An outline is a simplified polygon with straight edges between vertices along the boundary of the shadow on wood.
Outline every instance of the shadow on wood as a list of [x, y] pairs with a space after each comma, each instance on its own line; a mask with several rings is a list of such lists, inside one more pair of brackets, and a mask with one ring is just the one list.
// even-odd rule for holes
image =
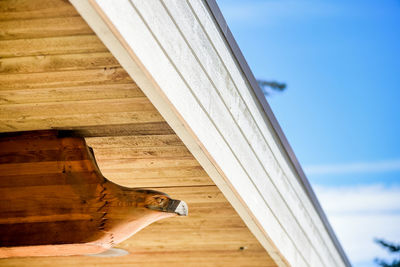
[[93, 152], [86, 144], [83, 137], [65, 137], [65, 132], [53, 131], [35, 131], [33, 132], [9, 133], [0, 135], [0, 258], [28, 256], [57, 256], [90, 254], [99, 253], [126, 239], [153, 222], [177, 215], [187, 215], [188, 210], [185, 202], [172, 199], [164, 193], [152, 190], [126, 188], [113, 183], [103, 177], [96, 163]]

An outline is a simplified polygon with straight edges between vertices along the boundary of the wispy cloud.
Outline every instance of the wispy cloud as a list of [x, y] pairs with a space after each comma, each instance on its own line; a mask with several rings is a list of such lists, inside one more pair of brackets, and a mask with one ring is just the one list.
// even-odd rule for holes
[[374, 238], [382, 238], [396, 242], [400, 242], [400, 186], [395, 186], [391, 187], [380, 185], [370, 185], [368, 186], [358, 186], [336, 187], [318, 186], [314, 187], [321, 204], [325, 211], [338, 237], [354, 266], [358, 266], [358, 262], [370, 263], [373, 267], [373, 259], [377, 257], [388, 258], [391, 256], [373, 242]]
[[400, 214], [400, 186], [390, 186], [390, 187], [377, 184], [372, 185], [350, 186], [335, 186], [331, 187], [323, 186], [313, 186], [318, 195], [321, 202], [324, 206], [324, 208], [330, 215], [361, 214], [367, 215], [370, 214]]
[[398, 243], [400, 239], [399, 227], [400, 223], [400, 215], [375, 215], [371, 214], [367, 215], [349, 215], [333, 216], [328, 216], [339, 239], [348, 256], [353, 263], [362, 262], [369, 262], [373, 263], [374, 258], [388, 258], [392, 255], [389, 254], [374, 242], [374, 238], [382, 238], [386, 240]]
[[393, 159], [395, 160], [390, 160], [370, 162], [359, 162], [340, 164], [313, 165], [308, 166], [304, 166], [304, 169], [308, 176], [309, 175], [334, 174], [359, 173], [368, 173], [375, 172], [373, 173], [381, 172], [400, 171], [400, 159]]

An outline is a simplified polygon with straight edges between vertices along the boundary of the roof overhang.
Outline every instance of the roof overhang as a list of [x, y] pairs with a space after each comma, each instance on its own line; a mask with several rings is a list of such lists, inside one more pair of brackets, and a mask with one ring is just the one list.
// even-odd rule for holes
[[196, 0], [182, 1], [142, 1], [70, 0], [78, 11], [138, 85], [193, 154], [239, 214], [252, 232], [279, 266], [350, 266], [348, 261], [329, 224], [303, 172], [229, 30], [214, 0], [200, 1]]

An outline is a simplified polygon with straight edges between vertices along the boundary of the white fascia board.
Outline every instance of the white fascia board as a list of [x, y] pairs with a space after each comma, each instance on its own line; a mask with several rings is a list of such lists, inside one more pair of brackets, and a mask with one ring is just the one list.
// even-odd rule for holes
[[98, 0], [70, 0], [78, 11], [159, 111], [203, 167], [234, 207], [249, 228], [279, 266], [347, 266], [346, 261], [342, 258], [310, 198], [299, 181], [298, 175], [279, 141], [279, 138], [269, 122], [252, 89], [217, 26], [205, 2], [198, 0], [167, 0], [163, 1], [149, 0], [122, 0], [118, 1]]

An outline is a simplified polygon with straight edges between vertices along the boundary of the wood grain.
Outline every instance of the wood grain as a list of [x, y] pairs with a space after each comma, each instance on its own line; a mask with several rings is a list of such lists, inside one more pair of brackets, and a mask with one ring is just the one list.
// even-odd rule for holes
[[37, 18], [50, 17], [56, 17], [77, 16], [75, 9], [66, 1], [40, 0], [42, 1], [20, 0], [6, 1], [0, 1], [0, 11], [1, 15], [0, 20], [16, 20]]
[[0, 90], [11, 90], [30, 89], [62, 87], [70, 87], [92, 85], [100, 85], [117, 84], [121, 83], [126, 84], [132, 81], [128, 74], [120, 67], [114, 68], [80, 70], [59, 71], [39, 73], [21, 74], [14, 74], [0, 75]]
[[93, 32], [87, 24], [83, 20], [81, 17], [74, 17], [42, 18], [33, 19], [19, 20], [0, 21], [0, 40], [21, 39], [35, 38], [56, 37], [61, 36], [82, 35], [93, 34]]
[[[51, 103], [17, 104], [0, 105], [0, 119], [7, 118], [17, 118], [25, 116], [34, 117], [42, 117], [51, 113], [52, 116], [73, 115], [81, 114], [102, 113], [120, 113], [138, 111], [136, 112], [147, 111], [152, 112], [156, 110], [146, 97], [137, 97], [139, 98], [113, 99], [96, 100], [86, 101], [76, 101], [72, 102], [66, 101]], [[70, 107], [72, 103], [73, 108]]]
[[[62, 137], [85, 137], [87, 144], [93, 148], [100, 169], [104, 176], [116, 183], [131, 187], [154, 188], [187, 201], [190, 207], [190, 215], [184, 218], [172, 218], [151, 225], [119, 245], [131, 254], [118, 258], [96, 258], [81, 256], [0, 259], [1, 266], [105, 266], [275, 266], [273, 261], [250, 232], [239, 216], [171, 128], [154, 108], [135, 83], [113, 57], [85, 22], [66, 0], [7, 0], [0, 2], [0, 55], [2, 64], [0, 68], [0, 132], [12, 132], [30, 130], [59, 129]], [[49, 192], [57, 186], [65, 186], [72, 181], [62, 177], [56, 181], [51, 178], [63, 168], [42, 162], [39, 168], [22, 162], [34, 158], [57, 157], [57, 153], [51, 149], [51, 144], [42, 147], [42, 152], [34, 155], [35, 145], [21, 146], [9, 140], [0, 144], [2, 149], [14, 162], [3, 160], [4, 179], [0, 179], [0, 189], [3, 193], [23, 185], [34, 193], [44, 190]], [[88, 219], [81, 213], [73, 213], [70, 219]], [[47, 221], [46, 214], [30, 220]], [[58, 214], [55, 218], [60, 221], [67, 220], [64, 214]], [[35, 181], [29, 178], [33, 172], [41, 179]], [[84, 174], [85, 170], [74, 164], [76, 170]], [[22, 148], [26, 150], [25, 154], [15, 152]], [[64, 143], [65, 149], [71, 149], [71, 144]], [[17, 164], [27, 164], [22, 171]], [[22, 218], [13, 217], [16, 221]]]
[[26, 56], [39, 56], [63, 54], [71, 53], [78, 54], [104, 52], [108, 51], [106, 47], [101, 42], [96, 35], [81, 35], [79, 36], [69, 36], [55, 37], [32, 39], [27, 39], [5, 40], [0, 41], [0, 57], [2, 58]]
[[[9, 142], [21, 144], [11, 154], [8, 148], [5, 152], [0, 147], [0, 179], [3, 186], [0, 189], [0, 258], [35, 256], [79, 255], [103, 251], [108, 248], [119, 243], [153, 222], [165, 218], [176, 216], [173, 209], [168, 209], [168, 203], [174, 201], [163, 193], [155, 191], [125, 188], [111, 182], [102, 176], [92, 155], [83, 138], [77, 137], [59, 137], [57, 131], [46, 131], [44, 135], [40, 130], [19, 135], [5, 136], [0, 137], [2, 143]], [[50, 183], [45, 183], [42, 179], [42, 175], [48, 175]], [[15, 183], [15, 175], [26, 179], [18, 179], [19, 183]], [[30, 146], [36, 147], [32, 150], [26, 150]], [[28, 180], [31, 186], [26, 185]], [[11, 188], [6, 184], [12, 184]]]
[[86, 257], [82, 256], [78, 257], [48, 257], [41, 259], [28, 259], [30, 260], [16, 259], [0, 260], [1, 265], [7, 267], [16, 266], [25, 267], [43, 267], [54, 266], [55, 262], [61, 266], [75, 266], [79, 265], [86, 266], [145, 266], [149, 267], [170, 266], [187, 266], [191, 267], [204, 266], [239, 266], [254, 267], [259, 266], [268, 267], [276, 266], [263, 251], [242, 251], [238, 249], [234, 251], [220, 250], [216, 250], [210, 247], [210, 250], [202, 251], [187, 250], [183, 251], [140, 252], [136, 251], [134, 256], [124, 256], [120, 258], [108, 258]]
[[84, 86], [45, 88], [15, 90], [0, 90], [0, 105], [7, 104], [19, 104], [60, 102], [79, 101], [95, 100], [110, 99], [126, 99], [140, 97], [144, 97], [143, 93], [134, 83], [128, 83], [126, 84], [110, 84], [92, 85]]
[[175, 134], [168, 124], [164, 121], [158, 122], [137, 123], [121, 124], [113, 124], [112, 126], [105, 124], [98, 124], [94, 126], [87, 126], [71, 127], [59, 128], [65, 130], [70, 134], [77, 136], [86, 137], [114, 137], [130, 135], [134, 136], [161, 135], [171, 134]]
[[103, 52], [99, 53], [86, 53], [78, 54], [56, 55], [45, 55], [21, 57], [4, 58], [0, 60], [0, 73], [3, 74], [28, 73], [37, 72], [45, 72], [69, 70], [114, 68], [119, 66], [117, 60], [108, 52]]

